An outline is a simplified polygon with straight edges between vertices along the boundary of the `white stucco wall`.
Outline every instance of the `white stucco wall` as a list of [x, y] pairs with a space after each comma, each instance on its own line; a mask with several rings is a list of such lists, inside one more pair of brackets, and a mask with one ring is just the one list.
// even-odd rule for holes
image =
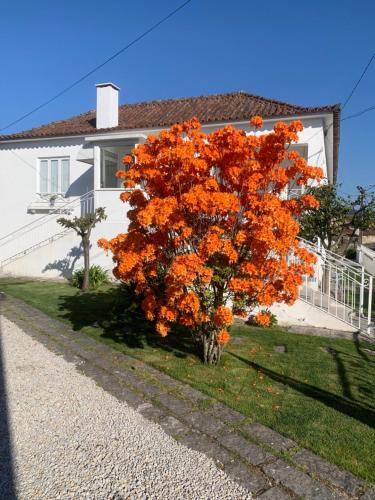
[[38, 182], [38, 168], [39, 158], [50, 158], [66, 156], [70, 158], [70, 187], [67, 193], [68, 199], [72, 199], [93, 189], [93, 167], [85, 163], [78, 161], [78, 157], [87, 157], [92, 156], [92, 147], [83, 146], [82, 138], [58, 139], [4, 143], [0, 143], [0, 238], [20, 227], [31, 222], [42, 215], [28, 213], [28, 206], [37, 200]]
[[[321, 167], [326, 178], [328, 173], [324, 133], [324, 126], [322, 118], [306, 118], [301, 120], [305, 128], [299, 133], [299, 140], [298, 144], [307, 145], [307, 158], [309, 165]], [[265, 122], [265, 126], [256, 133], [258, 135], [271, 132], [277, 120], [272, 120], [274, 121]], [[251, 127], [242, 127], [246, 130], [252, 132]]]
[[318, 308], [299, 299], [291, 306], [284, 304], [274, 304], [271, 308], [271, 312], [277, 317], [278, 325], [283, 326], [296, 326], [320, 328], [325, 329], [352, 332], [357, 331], [354, 327], [339, 319], [326, 313]]
[[[24, 256], [20, 256], [2, 268], [2, 275], [29, 277], [34, 277], [48, 279], [69, 279], [73, 271], [83, 267], [83, 255], [79, 237], [72, 231], [60, 238], [42, 245], [35, 250]], [[108, 275], [112, 276], [111, 270], [113, 266], [111, 257], [105, 255], [104, 251], [97, 246], [97, 240], [102, 237], [111, 237], [111, 231], [104, 231], [107, 227], [99, 226], [93, 232], [91, 240], [91, 249], [90, 256], [92, 264], [97, 264], [110, 271]]]
[[358, 263], [362, 265], [368, 273], [372, 274], [371, 275], [375, 276], [375, 251], [363, 245], [361, 245], [357, 250], [357, 259]]

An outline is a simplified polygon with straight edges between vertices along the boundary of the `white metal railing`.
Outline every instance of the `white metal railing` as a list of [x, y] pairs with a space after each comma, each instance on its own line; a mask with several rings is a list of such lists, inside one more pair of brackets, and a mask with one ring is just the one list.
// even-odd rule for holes
[[375, 321], [374, 312], [375, 298], [373, 290], [374, 276], [366, 271], [361, 265], [325, 249], [319, 242], [315, 244], [299, 237], [300, 244], [316, 255], [317, 259], [315, 266], [315, 272], [313, 277], [304, 276], [304, 280], [299, 291], [299, 297], [306, 302], [349, 324], [361, 332], [371, 337], [375, 336]]
[[67, 214], [78, 217], [94, 212], [94, 191], [91, 191], [81, 196], [74, 199], [25, 225], [22, 226], [0, 238], [0, 269], [19, 257], [28, 253], [34, 249], [47, 243], [58, 239], [71, 230], [65, 229], [57, 223], [58, 219]]

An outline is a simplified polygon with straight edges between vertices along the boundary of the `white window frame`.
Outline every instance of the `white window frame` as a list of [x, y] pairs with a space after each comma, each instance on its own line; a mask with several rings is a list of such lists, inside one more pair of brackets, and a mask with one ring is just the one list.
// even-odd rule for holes
[[[96, 190], [105, 191], [124, 191], [124, 187], [122, 185], [122, 181], [120, 186], [116, 187], [103, 187], [102, 183], [103, 183], [104, 179], [102, 178], [103, 166], [103, 153], [105, 149], [113, 147], [120, 147], [129, 148], [129, 152], [126, 152], [125, 155], [127, 154], [131, 155], [131, 150], [138, 145], [138, 143], [124, 144], [120, 141], [111, 143], [107, 144], [101, 144], [99, 147], [98, 161], [99, 165], [98, 171], [98, 180], [99, 186]], [[118, 165], [119, 169], [126, 170], [126, 167], [119, 162]]]
[[[70, 156], [59, 156], [57, 157], [42, 157], [38, 158], [37, 179], [37, 193], [42, 196], [54, 195], [58, 195], [65, 196], [70, 186]], [[58, 161], [58, 187], [56, 192], [52, 190], [51, 182], [52, 178], [51, 173], [51, 161]], [[43, 161], [47, 161], [48, 165], [47, 184], [48, 188], [46, 192], [42, 192], [41, 187], [41, 165]], [[68, 163], [68, 174], [67, 187], [65, 191], [62, 190], [62, 161], [67, 159]]]
[[[290, 200], [296, 198], [298, 198], [304, 194], [306, 187], [303, 185], [299, 187], [296, 183], [296, 179], [293, 179], [286, 187], [283, 194], [284, 198]], [[308, 143], [296, 143], [298, 144], [293, 144], [291, 150], [295, 150], [304, 158], [308, 161]], [[291, 187], [291, 183], [292, 181], [295, 187]]]
[[[287, 190], [287, 199], [289, 200], [301, 197], [304, 194], [305, 190], [305, 185], [299, 185], [296, 183], [296, 179], [294, 179], [288, 183]], [[291, 183], [293, 180], [293, 188]]]

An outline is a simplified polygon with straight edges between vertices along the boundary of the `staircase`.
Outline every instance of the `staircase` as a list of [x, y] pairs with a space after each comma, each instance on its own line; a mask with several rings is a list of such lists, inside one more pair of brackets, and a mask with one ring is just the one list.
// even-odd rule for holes
[[81, 196], [58, 207], [50, 212], [0, 238], [0, 273], [5, 271], [6, 266], [36, 250], [57, 240], [72, 232], [72, 229], [65, 229], [57, 223], [58, 219], [67, 215], [79, 217], [93, 212], [94, 208], [94, 191], [91, 191]]
[[317, 256], [314, 277], [305, 276], [299, 291], [299, 299], [350, 325], [361, 334], [371, 339], [375, 339], [375, 295], [373, 291], [374, 276], [366, 271], [361, 265], [325, 249], [320, 242], [316, 244], [303, 239], [299, 237], [300, 244]]

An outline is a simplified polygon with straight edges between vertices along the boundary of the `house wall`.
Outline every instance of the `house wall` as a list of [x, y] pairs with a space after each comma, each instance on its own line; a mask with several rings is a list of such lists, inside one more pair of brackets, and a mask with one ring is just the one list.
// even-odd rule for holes
[[5, 143], [0, 143], [0, 238], [20, 227], [31, 222], [42, 215], [41, 213], [32, 214], [28, 210], [29, 205], [37, 200], [38, 180], [38, 160], [42, 157], [55, 157], [68, 156], [70, 160], [70, 187], [67, 193], [67, 197], [72, 198], [77, 197], [93, 189], [93, 166], [79, 161], [78, 158], [92, 156], [92, 147], [83, 146], [82, 137], [72, 139], [58, 139]]
[[[79, 238], [74, 231], [70, 231], [61, 237], [42, 245], [30, 253], [24, 256], [21, 255], [10, 263], [4, 266], [0, 271], [0, 275], [11, 276], [17, 276], [50, 279], [70, 279], [75, 269], [83, 268], [83, 253]], [[115, 232], [117, 228], [111, 231], [111, 225], [105, 225], [100, 226], [93, 231], [91, 239], [91, 249], [90, 254], [91, 264], [98, 264], [109, 271], [109, 277], [112, 277], [112, 272], [113, 264], [111, 256], [107, 256], [102, 249], [97, 246], [97, 240], [103, 237], [109, 238], [117, 233]]]
[[300, 299], [298, 299], [293, 305], [281, 304], [277, 303], [271, 307], [271, 311], [277, 318], [278, 325], [285, 327], [311, 327], [330, 330], [352, 332], [357, 331], [354, 327], [339, 319], [312, 305], [307, 303]]
[[375, 234], [365, 234], [362, 236], [362, 240], [363, 244], [371, 248], [374, 248], [375, 250]]
[[[12, 249], [11, 244], [1, 246], [6, 235], [35, 220], [42, 215], [29, 213], [28, 206], [37, 199], [38, 173], [38, 158], [43, 157], [70, 156], [70, 186], [67, 196], [73, 199], [82, 195], [95, 188], [95, 207], [104, 206], [109, 217], [93, 230], [91, 258], [93, 263], [97, 263], [108, 269], [113, 267], [112, 259], [96, 246], [96, 240], [103, 237], [110, 238], [121, 232], [125, 232], [128, 224], [126, 214], [129, 207], [119, 200], [120, 189], [99, 189], [100, 166], [99, 143], [83, 137], [12, 142], [0, 144], [0, 262], [11, 254]], [[14, 275], [50, 278], [69, 278], [72, 272], [83, 265], [82, 252], [79, 246], [79, 239], [72, 231], [55, 240], [48, 242], [25, 255], [18, 258], [3, 268], [2, 272]], [[327, 176], [327, 170], [323, 118], [316, 117], [303, 120], [305, 128], [300, 134], [300, 142], [308, 145], [308, 163], [321, 167]], [[157, 134], [161, 129], [132, 131], [133, 137], [144, 136], [150, 133]], [[264, 128], [256, 134], [270, 133], [276, 120], [265, 122]], [[255, 133], [248, 123], [237, 123], [233, 124], [251, 133]], [[220, 125], [204, 125], [205, 132], [211, 132]], [[60, 230], [56, 224], [51, 226], [51, 236]], [[94, 167], [79, 159], [93, 159], [95, 163]], [[111, 136], [120, 139], [122, 134], [111, 134]]]
[[[328, 177], [327, 155], [326, 148], [326, 143], [324, 133], [324, 124], [322, 118], [309, 118], [300, 120], [303, 122], [304, 128], [299, 134], [299, 144], [308, 144], [308, 154], [307, 159], [309, 164], [315, 166], [319, 166], [323, 171], [325, 179]], [[263, 128], [256, 132], [256, 135], [260, 135], [266, 133], [270, 133], [278, 120], [272, 120], [265, 123]], [[249, 127], [251, 126], [241, 127], [250, 133], [254, 131]]]

